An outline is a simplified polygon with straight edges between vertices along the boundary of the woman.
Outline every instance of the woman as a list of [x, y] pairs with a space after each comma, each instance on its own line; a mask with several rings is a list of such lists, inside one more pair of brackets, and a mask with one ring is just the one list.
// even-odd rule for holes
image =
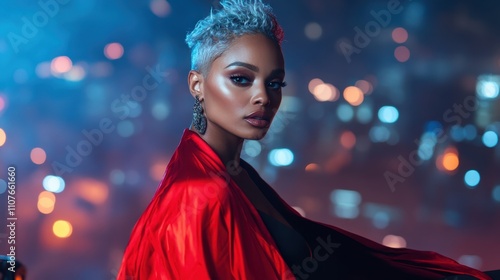
[[258, 0], [228, 0], [221, 3], [222, 8], [199, 22], [186, 39], [192, 51], [192, 68], [188, 76], [189, 89], [195, 100], [192, 126], [186, 130], [167, 168], [166, 174], [153, 199], [136, 225], [125, 253], [118, 279], [373, 279], [439, 279], [456, 274], [469, 274], [481, 279], [490, 279], [487, 275], [434, 253], [402, 249], [392, 249], [337, 228], [311, 221], [302, 217], [282, 200], [251, 166], [239, 157], [244, 139], [260, 139], [264, 137], [281, 102], [281, 90], [284, 85], [285, 67], [280, 45], [283, 38], [283, 33], [269, 7]]

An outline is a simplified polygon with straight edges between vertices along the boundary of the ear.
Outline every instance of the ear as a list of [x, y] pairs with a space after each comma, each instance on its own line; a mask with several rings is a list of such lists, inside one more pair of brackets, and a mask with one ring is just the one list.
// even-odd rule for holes
[[197, 71], [195, 70], [191, 70], [188, 75], [188, 83], [189, 89], [193, 97], [198, 96], [201, 102], [204, 98], [204, 94], [201, 90], [203, 81], [203, 75]]

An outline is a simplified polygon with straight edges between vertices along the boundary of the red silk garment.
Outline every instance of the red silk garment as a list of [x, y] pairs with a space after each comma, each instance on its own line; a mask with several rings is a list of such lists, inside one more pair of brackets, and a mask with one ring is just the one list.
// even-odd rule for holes
[[[273, 239], [255, 208], [231, 178], [221, 160], [205, 141], [194, 132], [186, 129], [180, 143], [168, 164], [165, 176], [151, 202], [133, 229], [117, 279], [121, 280], [178, 279], [290, 279], [316, 279], [307, 267], [289, 267], [282, 258]], [[485, 280], [492, 279], [481, 272], [459, 264], [453, 260], [432, 252], [390, 248], [338, 228], [312, 221], [302, 217], [288, 205], [248, 165], [250, 175], [254, 178], [264, 194], [276, 207], [291, 225], [311, 240], [323, 236], [327, 242], [336, 242], [340, 245], [324, 263], [326, 268], [337, 266], [326, 279], [441, 279], [449, 275], [466, 274]]]

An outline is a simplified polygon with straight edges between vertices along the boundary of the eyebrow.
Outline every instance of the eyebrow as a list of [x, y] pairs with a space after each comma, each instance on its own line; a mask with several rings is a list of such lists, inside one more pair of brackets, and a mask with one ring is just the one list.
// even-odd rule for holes
[[[232, 66], [239, 66], [247, 68], [255, 72], [259, 72], [260, 70], [257, 66], [247, 63], [239, 61], [238, 61], [231, 63], [227, 66], [224, 68], [228, 68]], [[283, 74], [286, 72], [282, 69], [277, 69], [272, 71], [272, 74]]]

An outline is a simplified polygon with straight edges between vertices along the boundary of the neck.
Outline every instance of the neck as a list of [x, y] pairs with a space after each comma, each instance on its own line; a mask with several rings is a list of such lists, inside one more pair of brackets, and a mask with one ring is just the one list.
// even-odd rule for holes
[[203, 139], [207, 142], [210, 147], [214, 150], [221, 160], [229, 174], [233, 175], [237, 175], [239, 170], [241, 169], [240, 164], [240, 157], [241, 151], [243, 144], [244, 139], [235, 136], [226, 131], [221, 130], [207, 129], [205, 134], [202, 135], [192, 127], [189, 129], [195, 132]]

